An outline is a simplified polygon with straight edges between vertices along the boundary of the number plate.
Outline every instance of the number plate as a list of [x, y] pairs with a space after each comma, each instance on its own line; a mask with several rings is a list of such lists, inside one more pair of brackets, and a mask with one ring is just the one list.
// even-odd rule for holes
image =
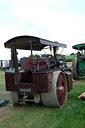
[[25, 92], [32, 92], [32, 89], [30, 88], [20, 88], [20, 91]]

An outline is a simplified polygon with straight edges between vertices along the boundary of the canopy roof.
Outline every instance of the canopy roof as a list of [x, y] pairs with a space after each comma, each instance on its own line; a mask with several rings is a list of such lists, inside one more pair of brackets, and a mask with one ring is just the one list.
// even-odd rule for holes
[[65, 48], [68, 47], [64, 44], [58, 43], [51, 41], [43, 39], [38, 37], [30, 36], [18, 36], [13, 38], [12, 38], [5, 42], [4, 44], [5, 48], [12, 48], [10, 47], [14, 44], [16, 47], [16, 49], [31, 50], [30, 47], [30, 43], [32, 43], [32, 50], [38, 50], [39, 51], [43, 49], [44, 47], [49, 46], [61, 47]]
[[78, 44], [71, 47], [74, 49], [79, 50], [85, 50], [85, 43], [80, 43], [82, 44]]

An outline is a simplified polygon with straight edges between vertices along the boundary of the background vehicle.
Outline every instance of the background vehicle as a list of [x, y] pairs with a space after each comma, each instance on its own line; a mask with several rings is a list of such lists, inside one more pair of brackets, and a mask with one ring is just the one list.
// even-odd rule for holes
[[5, 70], [10, 68], [10, 60], [0, 60], [0, 70]]
[[[51, 41], [43, 39], [37, 37], [29, 36], [18, 36], [9, 40], [4, 44], [6, 48], [11, 48], [11, 59], [13, 64], [13, 68], [15, 68], [15, 71], [11, 71], [5, 72], [6, 90], [10, 92], [14, 107], [15, 106], [17, 106], [20, 101], [24, 101], [28, 104], [43, 102], [43, 103], [45, 106], [54, 107], [62, 107], [65, 103], [67, 98], [67, 94], [72, 88], [72, 74], [71, 72], [66, 70], [64, 66], [62, 66], [62, 61], [57, 59], [56, 50], [59, 47], [67, 48], [65, 44], [58, 43]], [[25, 71], [21, 72], [19, 71], [18, 66], [17, 49], [27, 50], [31, 50], [31, 57], [24, 60], [25, 63], [27, 60]], [[51, 57], [45, 58], [33, 59], [33, 50], [40, 51], [46, 46], [50, 46], [50, 50], [54, 49], [53, 50], [53, 54], [49, 56]]]
[[79, 44], [72, 46], [72, 48], [77, 50], [78, 51], [77, 54], [77, 60], [73, 60], [72, 66], [73, 78], [73, 79], [77, 80], [75, 79], [79, 79], [79, 76], [85, 76], [85, 43], [81, 43], [83, 44]]

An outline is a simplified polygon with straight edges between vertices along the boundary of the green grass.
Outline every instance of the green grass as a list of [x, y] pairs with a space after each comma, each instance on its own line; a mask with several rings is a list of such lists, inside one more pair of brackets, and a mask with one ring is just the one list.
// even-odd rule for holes
[[1, 100], [3, 98], [9, 98], [9, 94], [10, 93], [6, 92], [5, 85], [5, 78], [4, 80], [5, 76], [4, 74], [6, 74], [2, 71], [0, 71], [0, 96]]
[[72, 59], [76, 60], [77, 58], [77, 56], [75, 55], [71, 55], [69, 56], [65, 56], [67, 60], [68, 59]]
[[61, 108], [52, 108], [46, 107], [42, 104], [35, 104], [31, 106], [29, 106], [24, 103], [19, 107], [15, 108], [12, 106], [12, 102], [10, 97], [9, 92], [7, 92], [5, 91], [5, 87], [4, 72], [1, 72], [0, 70], [0, 99], [5, 98], [9, 100], [9, 102], [7, 105], [7, 106], [0, 108], [0, 128], [84, 128], [85, 126], [85, 101], [78, 99], [78, 96], [85, 91], [85, 77], [80, 78], [80, 80], [76, 81], [74, 81], [73, 85], [73, 89], [72, 91], [68, 93], [68, 98], [66, 104]]

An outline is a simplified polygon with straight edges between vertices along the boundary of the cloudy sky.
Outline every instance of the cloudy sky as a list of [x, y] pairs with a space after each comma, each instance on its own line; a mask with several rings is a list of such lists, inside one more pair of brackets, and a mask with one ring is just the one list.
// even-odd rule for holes
[[[40, 37], [46, 39], [53, 41], [57, 41], [60, 43], [68, 44], [66, 49], [64, 49], [63, 54], [69, 54], [76, 51], [72, 49], [72, 45], [85, 42], [85, 0], [0, 0], [0, 59], [10, 59], [10, 50], [5, 48], [4, 47], [4, 43], [11, 38], [22, 35], [28, 35]], [[20, 52], [20, 57], [24, 56], [28, 54], [28, 51], [24, 52]]]

